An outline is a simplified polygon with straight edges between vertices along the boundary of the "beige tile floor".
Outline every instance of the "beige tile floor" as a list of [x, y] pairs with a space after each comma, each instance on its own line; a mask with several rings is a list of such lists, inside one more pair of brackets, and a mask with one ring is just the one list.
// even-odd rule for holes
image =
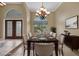
[[[77, 51], [73, 51], [65, 45], [64, 46], [63, 50], [64, 52], [64, 56], [78, 56], [79, 54], [79, 52]], [[13, 56], [22, 56], [23, 55], [22, 50], [23, 52], [23, 48], [21, 47], [20, 47]], [[33, 51], [31, 49], [31, 53], [30, 51], [31, 56], [33, 56]], [[27, 51], [26, 49], [25, 56], [27, 56]], [[55, 57], [55, 52], [53, 54]], [[60, 54], [59, 56], [61, 56]]]
[[[79, 51], [74, 51], [76, 50], [73, 51], [65, 45], [63, 46], [64, 56], [79, 56]], [[11, 56], [23, 56], [23, 45], [21, 45], [14, 53], [13, 52]], [[31, 49], [31, 56], [33, 56], [33, 51]], [[27, 51], [26, 49], [25, 56], [27, 56]], [[55, 53], [52, 54], [55, 56]], [[17, 41], [17, 43], [18, 43], [18, 42]]]
[[22, 40], [2, 40], [4, 41], [0, 41], [0, 56], [9, 55], [10, 54], [14, 51], [19, 48], [22, 43]]

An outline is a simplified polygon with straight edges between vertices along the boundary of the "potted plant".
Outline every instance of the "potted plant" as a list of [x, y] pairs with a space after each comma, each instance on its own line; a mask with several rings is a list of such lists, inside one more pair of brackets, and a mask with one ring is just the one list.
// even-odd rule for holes
[[56, 27], [51, 27], [51, 29], [50, 30], [55, 33], [56, 33]]

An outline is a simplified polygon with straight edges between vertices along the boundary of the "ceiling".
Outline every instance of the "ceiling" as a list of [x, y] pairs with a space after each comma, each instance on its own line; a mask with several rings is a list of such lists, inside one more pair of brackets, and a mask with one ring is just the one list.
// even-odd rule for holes
[[[48, 10], [48, 11], [53, 12], [63, 3], [61, 2], [43, 2], [44, 7]], [[42, 4], [41, 2], [26, 2], [27, 6], [30, 10], [30, 11], [34, 12], [40, 8]]]
[[4, 2], [7, 4], [22, 4], [22, 2]]
[[[63, 3], [61, 2], [43, 2], [43, 6], [48, 10], [48, 11], [53, 12]], [[31, 12], [36, 12], [36, 10], [37, 10], [41, 7], [42, 3], [42, 2], [24, 2], [27, 6]], [[6, 4], [23, 4], [23, 2], [6, 2]]]

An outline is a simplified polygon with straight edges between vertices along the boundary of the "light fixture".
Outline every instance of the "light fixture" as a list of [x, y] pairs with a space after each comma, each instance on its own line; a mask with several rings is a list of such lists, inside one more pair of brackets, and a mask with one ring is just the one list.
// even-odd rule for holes
[[40, 9], [36, 11], [36, 16], [40, 16], [45, 17], [49, 14], [51, 13], [48, 11], [47, 10], [44, 6], [42, 1], [42, 5]]
[[5, 6], [6, 4], [7, 3], [1, 2], [0, 1], [0, 6]]

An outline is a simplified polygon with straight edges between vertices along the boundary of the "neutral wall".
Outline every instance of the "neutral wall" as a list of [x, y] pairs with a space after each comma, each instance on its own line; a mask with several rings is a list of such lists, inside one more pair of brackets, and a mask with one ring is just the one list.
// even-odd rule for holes
[[[49, 31], [52, 26], [55, 27], [56, 22], [55, 24], [55, 17], [54, 12], [50, 12], [52, 13], [50, 14], [45, 18], [48, 20], [48, 27]], [[31, 23], [30, 21], [31, 28], [31, 32], [33, 32], [33, 21], [35, 17], [36, 17], [35, 12], [31, 12], [30, 15], [31, 13]]]
[[77, 15], [79, 15], [79, 2], [66, 2], [62, 3], [62, 4], [55, 12], [56, 21], [57, 33], [59, 34], [63, 32], [65, 30], [71, 31], [70, 32], [70, 33], [75, 35], [79, 35], [79, 28], [77, 29], [66, 29], [65, 26], [65, 20], [70, 17]]
[[3, 15], [2, 10], [3, 12], [3, 7], [0, 7], [0, 38], [2, 38], [3, 34], [2, 30], [3, 32]]
[[24, 27], [25, 25], [24, 29], [24, 33], [22, 34], [27, 35], [30, 31], [31, 33], [31, 29], [30, 20], [30, 12], [29, 8], [28, 8], [26, 3], [24, 3], [24, 5], [26, 12], [26, 17], [25, 15], [26, 19], [24, 22]]
[[[67, 2], [62, 3], [61, 6], [55, 12], [51, 12], [52, 13], [47, 16], [47, 20], [48, 20], [48, 29], [50, 30], [50, 27], [54, 26], [55, 27], [57, 28], [57, 32], [59, 34], [62, 33], [65, 30], [65, 19], [69, 18], [69, 17], [75, 16], [75, 15], [79, 15], [79, 3], [78, 2], [69, 2], [69, 3]], [[27, 8], [24, 7], [24, 5], [8, 5], [4, 7], [0, 7], [0, 38], [3, 37], [3, 20], [5, 18], [6, 15], [6, 13], [9, 9], [15, 9], [23, 13], [24, 18], [23, 19], [25, 20], [23, 22], [24, 22], [24, 29], [23, 29], [23, 33], [26, 34], [27, 32], [30, 32], [30, 31], [33, 32], [33, 21], [35, 17], [35, 13], [33, 12], [30, 13], [29, 10], [27, 10]], [[72, 34], [79, 35], [79, 29], [66, 29], [66, 30], [70, 31]], [[26, 19], [28, 19], [27, 21]], [[29, 23], [27, 24], [27, 23]], [[27, 28], [29, 28], [27, 29]], [[28, 12], [28, 13], [27, 13]], [[28, 27], [27, 27], [28, 26]]]
[[54, 12], [50, 12], [50, 14], [46, 17], [48, 21], [48, 29], [50, 30], [51, 27], [56, 27], [55, 24], [56, 26], [55, 14]]
[[[4, 7], [1, 7], [0, 12], [0, 38], [3, 38], [4, 34], [3, 36], [3, 33], [5, 29], [3, 28], [4, 26], [3, 22], [6, 17], [7, 12], [11, 9], [14, 9], [22, 13], [23, 15], [23, 19], [22, 17], [23, 23], [23, 34], [27, 34], [27, 19], [29, 19], [28, 15], [29, 16], [27, 13], [27, 8], [25, 8], [24, 4], [8, 4]], [[28, 12], [29, 14], [29, 11]]]
[[31, 16], [30, 19], [30, 27], [31, 25], [30, 29], [33, 34], [34, 27], [33, 29], [33, 21], [36, 16], [35, 17], [35, 12], [31, 12], [30, 15]]
[[2, 7], [0, 7], [0, 39], [2, 36], [2, 28], [1, 30], [2, 26], [2, 17], [1, 13], [2, 11]]

